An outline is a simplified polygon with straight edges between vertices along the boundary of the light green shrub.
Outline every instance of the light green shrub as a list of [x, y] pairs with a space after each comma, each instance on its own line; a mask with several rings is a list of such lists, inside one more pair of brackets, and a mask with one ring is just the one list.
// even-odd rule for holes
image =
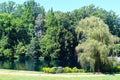
[[44, 69], [43, 67], [43, 71], [46, 73], [55, 73], [55, 69], [53, 68], [49, 68], [45, 67]]
[[72, 71], [73, 70], [69, 67], [66, 67], [63, 69], [65, 73], [71, 73]]
[[83, 69], [79, 69], [76, 67], [71, 68], [69, 67], [61, 68], [63, 67], [54, 67], [52, 68], [47, 67], [43, 68], [43, 71], [46, 73], [76, 73], [81, 72], [79, 73], [84, 73], [86, 71]]
[[83, 69], [79, 69], [78, 72], [83, 73], [86, 71]]
[[45, 67], [42, 69], [45, 73], [48, 73], [49, 71], [48, 72], [49, 68]]
[[49, 73], [55, 73], [55, 69], [53, 68], [49, 68]]
[[79, 72], [79, 69], [77, 67], [73, 67], [72, 70], [72, 72]]
[[120, 65], [118, 66], [117, 67], [117, 72], [120, 72]]

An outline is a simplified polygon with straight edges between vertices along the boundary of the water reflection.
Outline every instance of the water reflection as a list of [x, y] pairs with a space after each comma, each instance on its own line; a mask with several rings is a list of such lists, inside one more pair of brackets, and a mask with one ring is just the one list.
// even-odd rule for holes
[[0, 69], [8, 69], [21, 70], [27, 70], [34, 71], [38, 71], [42, 70], [43, 67], [48, 67], [59, 66], [55, 64], [59, 62], [55, 60], [54, 62], [54, 60], [50, 61], [49, 60], [45, 61], [44, 59], [40, 59], [40, 60], [37, 58], [28, 58], [25, 60], [20, 60], [18, 59], [10, 61], [11, 60], [1, 61], [0, 62]]
[[37, 60], [37, 62], [33, 61], [35, 60], [30, 59], [28, 60], [22, 61], [16, 60], [10, 61], [6, 60], [8, 61], [0, 61], [0, 68], [3, 69], [8, 69], [21, 70], [29, 70], [34, 71], [32, 70], [39, 71], [41, 69], [39, 63], [40, 65], [40, 60]]

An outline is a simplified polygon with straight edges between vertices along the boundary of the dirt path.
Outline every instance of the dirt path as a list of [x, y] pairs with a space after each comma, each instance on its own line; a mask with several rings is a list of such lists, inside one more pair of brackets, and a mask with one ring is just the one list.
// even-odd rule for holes
[[96, 74], [78, 74], [80, 73], [76, 74], [78, 73], [74, 74], [42, 74], [38, 72], [36, 73], [29, 72], [19, 71], [0, 71], [0, 74], [7, 75], [11, 75], [24, 76], [41, 76], [46, 77], [44, 76], [48, 77], [46, 76], [53, 77], [89, 77], [102, 76], [120, 76], [120, 74], [112, 75]]

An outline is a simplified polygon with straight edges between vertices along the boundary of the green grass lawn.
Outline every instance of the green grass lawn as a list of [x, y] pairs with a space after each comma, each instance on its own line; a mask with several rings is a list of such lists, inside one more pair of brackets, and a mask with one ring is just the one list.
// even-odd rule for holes
[[97, 76], [93, 77], [86, 77], [88, 76], [84, 77], [59, 77], [61, 76], [57, 77], [51, 76], [47, 77], [41, 76], [43, 77], [39, 76], [18, 76], [14, 75], [16, 76], [12, 75], [0, 75], [0, 80], [120, 80], [120, 76], [99, 76], [95, 77]]
[[[4, 70], [0, 70], [0, 72], [8, 73], [9, 74], [4, 74], [0, 73], [0, 80], [120, 80], [120, 75], [101, 75], [87, 74], [73, 73], [69, 74], [71, 73], [67, 74], [48, 74], [42, 73], [31, 71], [16, 71], [12, 70], [14, 71]], [[31, 74], [35, 74], [35, 75], [31, 75]], [[39, 75], [36, 76], [37, 73]], [[12, 73], [14, 74], [11, 74]], [[22, 75], [19, 75], [20, 74]], [[26, 75], [27, 74], [29, 75]], [[92, 76], [89, 76], [90, 75]]]

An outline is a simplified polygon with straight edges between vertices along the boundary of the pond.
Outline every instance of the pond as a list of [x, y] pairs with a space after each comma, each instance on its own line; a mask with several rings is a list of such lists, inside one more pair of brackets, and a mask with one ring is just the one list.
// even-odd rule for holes
[[0, 69], [7, 69], [20, 70], [24, 70], [35, 71], [39, 71], [43, 69], [41, 68], [48, 66], [47, 64], [49, 64], [47, 62], [38, 60], [39, 61], [35, 61], [31, 59], [23, 61], [16, 60], [10, 61], [8, 60], [4, 61], [0, 61]]
[[6, 69], [19, 70], [23, 70], [36, 71], [41, 71], [43, 67], [49, 67], [58, 66], [54, 64], [57, 64], [54, 62], [59, 62], [56, 60], [52, 60], [50, 63], [50, 60], [45, 61], [44, 59], [32, 58], [28, 58], [25, 60], [26, 59], [18, 60], [20, 59], [10, 60], [3, 60], [5, 61], [1, 60], [0, 63], [0, 69]]

